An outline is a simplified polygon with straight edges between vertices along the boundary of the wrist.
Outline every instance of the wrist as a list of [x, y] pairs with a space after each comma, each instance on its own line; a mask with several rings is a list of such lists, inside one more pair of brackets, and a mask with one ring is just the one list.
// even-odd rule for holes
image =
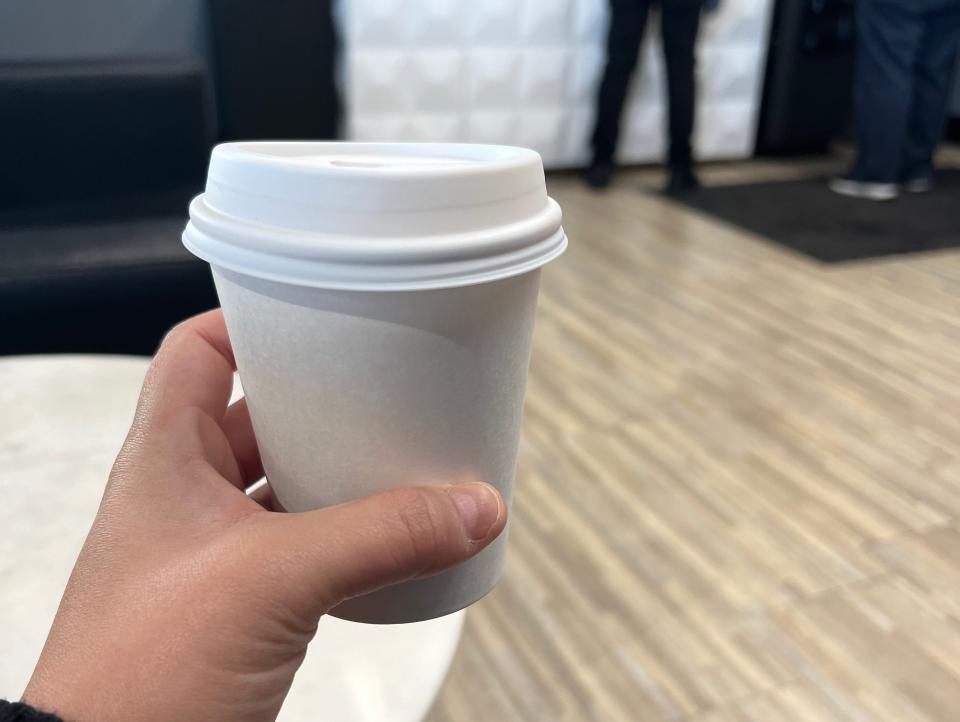
[[61, 718], [51, 713], [45, 712], [34, 706], [25, 702], [9, 702], [5, 700], [0, 700], [0, 722], [64, 722]]
[[7, 718], [0, 714], [0, 722], [82, 722], [83, 718], [78, 715], [76, 709], [71, 709], [69, 704], [65, 704], [65, 691], [61, 688], [58, 693], [55, 688], [47, 690], [36, 669], [22, 695], [19, 704], [41, 716], [28, 716]]

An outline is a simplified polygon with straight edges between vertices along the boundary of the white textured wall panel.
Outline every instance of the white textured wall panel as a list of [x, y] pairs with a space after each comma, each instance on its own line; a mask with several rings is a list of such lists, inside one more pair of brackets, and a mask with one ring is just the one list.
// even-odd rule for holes
[[516, 0], [486, 0], [480, 1], [462, 0], [459, 6], [466, 30], [466, 42], [472, 47], [519, 47], [517, 12], [518, 4]]
[[[458, 45], [465, 40], [462, 0], [416, 0], [407, 4], [408, 11], [410, 35], [418, 43], [423, 46], [435, 45], [440, 46]], [[416, 12], [410, 12], [409, 8], [416, 8]]]
[[465, 79], [468, 95], [467, 111], [480, 112], [484, 109], [515, 109], [519, 100], [517, 79], [522, 69], [522, 51], [494, 49], [480, 55], [473, 55], [465, 70]]
[[[603, 65], [608, 16], [607, 0], [346, 0], [343, 10], [348, 135], [357, 140], [427, 140], [484, 142], [526, 145], [539, 151], [548, 167], [577, 166], [588, 160], [588, 141], [593, 121], [593, 105]], [[699, 49], [698, 91], [699, 99], [695, 149], [701, 159], [742, 157], [751, 154], [761, 86], [771, 0], [724, 0], [718, 13], [704, 18]], [[658, 32], [659, 17], [652, 15], [624, 116], [619, 155], [624, 162], [643, 162], [661, 159], [666, 146], [664, 68]]]

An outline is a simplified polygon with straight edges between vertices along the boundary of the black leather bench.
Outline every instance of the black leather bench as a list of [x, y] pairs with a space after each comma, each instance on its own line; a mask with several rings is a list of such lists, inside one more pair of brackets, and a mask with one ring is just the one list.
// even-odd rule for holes
[[188, 200], [202, 189], [208, 154], [216, 136], [210, 81], [202, 64], [179, 60], [110, 61], [104, 62], [0, 64], [0, 354], [65, 352], [152, 353], [165, 331], [180, 319], [217, 304], [208, 268], [184, 250], [180, 242]]

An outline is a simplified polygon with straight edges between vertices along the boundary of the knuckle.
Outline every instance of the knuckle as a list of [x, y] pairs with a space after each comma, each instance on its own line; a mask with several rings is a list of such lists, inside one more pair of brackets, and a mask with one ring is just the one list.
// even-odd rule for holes
[[[152, 428], [153, 432], [179, 432], [175, 442], [181, 444], [183, 439], [201, 439], [203, 430], [203, 411], [191, 405], [167, 410], [162, 413], [156, 415]], [[159, 442], [163, 439], [155, 439]]]
[[427, 571], [441, 562], [443, 558], [450, 555], [446, 552], [451, 537], [447, 514], [436, 494], [424, 489], [416, 488], [396, 490], [396, 501], [397, 517], [403, 528], [407, 546], [405, 551], [419, 572]]
[[167, 348], [174, 344], [186, 334], [190, 332], [190, 320], [186, 320], [178, 323], [171, 328], [164, 336], [161, 342], [160, 348]]

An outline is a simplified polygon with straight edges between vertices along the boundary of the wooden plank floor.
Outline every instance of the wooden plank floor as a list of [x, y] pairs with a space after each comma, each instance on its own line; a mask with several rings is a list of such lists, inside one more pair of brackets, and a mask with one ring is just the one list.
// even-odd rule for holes
[[[470, 610], [462, 645], [430, 722], [561, 720], [727, 722], [956, 722], [960, 713], [960, 251], [830, 266], [820, 265], [646, 192], [659, 174], [628, 172], [607, 194], [590, 194], [570, 175], [549, 178], [550, 190], [564, 208], [570, 252], [545, 273], [530, 382], [506, 577], [494, 593]], [[709, 167], [703, 174], [715, 183], [809, 172], [808, 167], [752, 163]]]

